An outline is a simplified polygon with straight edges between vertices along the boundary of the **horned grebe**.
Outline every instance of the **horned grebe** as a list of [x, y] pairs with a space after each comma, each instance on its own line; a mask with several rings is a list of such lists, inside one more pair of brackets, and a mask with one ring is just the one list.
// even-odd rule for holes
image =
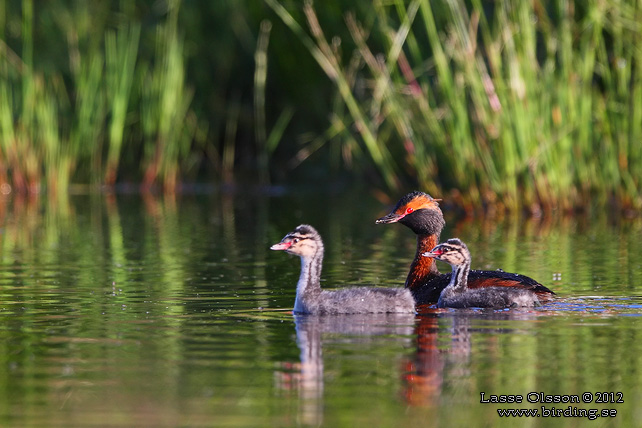
[[271, 246], [271, 250], [284, 250], [288, 253], [300, 256], [301, 260], [301, 272], [297, 287], [294, 312], [304, 314], [349, 314], [372, 313], [415, 313], [415, 302], [411, 292], [404, 288], [381, 288], [365, 287], [349, 288], [337, 290], [322, 290], [320, 286], [320, 279], [324, 250], [323, 242], [319, 234], [312, 226], [303, 224], [298, 226], [295, 230], [289, 233], [278, 243]]
[[[422, 254], [429, 251], [438, 244], [440, 235], [445, 223], [438, 201], [427, 194], [419, 191], [414, 191], [401, 198], [393, 210], [385, 216], [376, 220], [376, 224], [400, 223], [410, 228], [417, 236], [417, 250], [404, 286], [411, 290], [418, 305], [437, 303], [442, 291], [450, 282], [451, 274], [440, 274], [433, 258], [423, 257]], [[471, 270], [468, 276], [468, 288], [501, 287], [506, 287], [519, 289], [523, 288], [535, 292], [540, 301], [549, 300], [555, 293], [531, 278], [527, 276], [499, 271], [489, 271]]]
[[474, 307], [485, 308], [501, 308], [513, 306], [539, 306], [540, 302], [535, 291], [524, 287], [496, 287], [492, 286], [474, 289], [468, 289], [468, 279], [470, 270], [471, 256], [467, 247], [460, 239], [454, 238], [435, 246], [431, 251], [423, 253], [424, 257], [434, 258], [449, 263], [452, 267], [452, 272], [449, 284], [443, 289], [437, 303], [437, 307], [464, 308]]

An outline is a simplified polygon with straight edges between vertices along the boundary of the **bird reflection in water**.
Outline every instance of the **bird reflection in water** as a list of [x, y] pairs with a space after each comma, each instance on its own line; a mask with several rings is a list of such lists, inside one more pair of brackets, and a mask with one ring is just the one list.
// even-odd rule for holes
[[310, 315], [294, 315], [297, 342], [300, 352], [300, 362], [293, 364], [283, 364], [281, 370], [277, 372], [278, 386], [284, 390], [297, 391], [299, 399], [297, 414], [299, 424], [318, 426], [323, 423], [324, 377], [323, 343], [330, 343], [325, 334], [345, 335], [351, 342], [358, 343], [374, 342], [381, 335], [396, 336], [400, 342], [400, 348], [406, 349], [415, 343], [416, 352], [404, 360], [398, 369], [402, 384], [401, 397], [408, 405], [426, 407], [438, 406], [444, 385], [448, 385], [449, 390], [471, 390], [473, 378], [470, 372], [470, 358], [472, 350], [472, 337], [476, 334], [499, 334], [511, 332], [511, 328], [502, 328], [501, 321], [533, 319], [541, 315], [537, 311], [517, 310], [494, 311], [473, 309], [459, 310], [433, 309], [422, 310], [421, 315], [405, 314], [371, 314], [326, 316]]
[[[375, 341], [378, 336], [397, 336], [401, 347], [406, 348], [412, 346], [412, 337], [415, 327], [415, 314], [410, 314], [388, 313], [390, 314], [352, 314], [328, 316], [308, 315], [294, 315], [297, 343], [300, 350], [300, 362], [292, 366], [289, 373], [281, 372], [277, 374], [281, 388], [297, 390], [299, 396], [298, 423], [308, 425], [319, 425], [323, 423], [324, 365], [322, 350], [322, 335], [327, 334], [345, 335], [349, 340], [360, 344]], [[298, 372], [293, 371], [298, 368]]]
[[437, 406], [445, 384], [450, 391], [462, 390], [466, 395], [475, 388], [471, 383], [474, 378], [470, 372], [472, 349], [472, 337], [476, 334], [497, 334], [510, 333], [515, 329], [502, 327], [503, 321], [531, 320], [543, 315], [536, 310], [514, 309], [509, 310], [453, 309], [429, 309], [425, 305], [417, 317], [415, 330], [416, 340], [416, 354], [404, 364], [404, 385], [403, 398], [409, 405], [426, 407]]

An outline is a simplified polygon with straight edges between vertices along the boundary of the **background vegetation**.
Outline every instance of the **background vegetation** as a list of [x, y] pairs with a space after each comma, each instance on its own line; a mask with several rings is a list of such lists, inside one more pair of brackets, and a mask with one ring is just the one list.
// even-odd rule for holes
[[70, 184], [142, 183], [146, 189], [159, 184], [170, 193], [182, 182], [251, 180], [285, 182], [327, 179], [339, 173], [354, 179], [367, 178], [375, 187], [397, 194], [415, 186], [457, 202], [469, 210], [479, 207], [528, 207], [533, 211], [584, 207], [613, 202], [624, 208], [640, 208], [642, 201], [638, 190], [642, 176], [642, 8], [636, 0], [495, 2], [452, 0], [324, 1], [323, 5], [289, 0], [245, 0], [141, 2], [51, 1], [38, 6], [31, 0], [13, 0], [0, 4], [0, 191], [66, 190]]

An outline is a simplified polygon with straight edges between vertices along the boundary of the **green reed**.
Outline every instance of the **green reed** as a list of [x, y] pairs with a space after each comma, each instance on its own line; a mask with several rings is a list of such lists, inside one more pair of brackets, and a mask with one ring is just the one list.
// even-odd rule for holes
[[145, 149], [143, 164], [145, 169], [144, 186], [150, 187], [160, 176], [167, 189], [172, 190], [176, 188], [181, 160], [189, 154], [190, 146], [195, 134], [196, 125], [190, 114], [189, 108], [192, 98], [192, 91], [185, 86], [185, 67], [182, 56], [183, 45], [177, 33], [175, 11], [166, 26], [158, 29], [155, 58], [158, 61], [154, 67], [148, 67], [141, 75], [139, 86], [142, 90], [142, 120]]
[[[438, 195], [449, 194], [469, 209], [486, 203], [514, 209], [525, 205], [535, 211], [557, 208], [568, 209], [614, 199], [625, 207], [642, 207], [642, 198], [637, 190], [641, 181], [642, 105], [642, 51], [639, 47], [642, 34], [642, 12], [634, 1], [493, 2], [453, 0], [374, 1], [374, 16], [361, 20], [348, 12], [344, 18], [352, 40], [342, 41], [343, 52], [329, 45], [311, 1], [304, 4], [305, 24], [299, 22], [276, 0], [265, 1], [302, 41], [336, 87], [343, 101], [336, 114], [347, 130], [355, 129], [368, 156], [355, 150], [359, 163], [373, 163], [389, 187], [396, 188], [399, 182], [416, 181], [423, 188]], [[354, 54], [350, 62], [344, 61], [346, 46], [353, 46]], [[342, 136], [343, 145], [353, 146], [348, 130]]]
[[132, 87], [135, 75], [136, 63], [140, 32], [139, 27], [135, 26], [131, 28], [121, 28], [118, 32], [108, 31], [105, 40], [106, 79], [108, 91], [106, 91], [108, 107], [110, 113], [108, 151], [105, 175], [105, 183], [110, 184], [115, 184], [125, 132], [125, 122], [128, 114]]
[[[372, 2], [329, 1], [316, 11], [311, 2], [219, 2], [203, 5], [175, 0], [163, 3], [167, 9], [147, 7], [146, 2], [51, 2], [39, 9], [32, 0], [0, 4], [0, 191], [64, 190], [72, 184], [113, 184], [119, 181], [142, 182], [146, 188], [159, 184], [171, 192], [181, 180], [199, 179], [212, 168], [224, 181], [234, 181], [243, 171], [265, 183], [277, 169], [280, 176], [301, 163], [324, 162], [356, 177], [376, 171], [381, 179], [377, 185], [397, 194], [415, 186], [473, 209], [481, 206], [528, 207], [535, 211], [617, 202], [628, 209], [642, 206], [638, 190], [642, 173], [642, 67], [642, 13], [634, 0], [503, 2], [451, 0], [376, 0]], [[300, 41], [284, 42], [293, 32]], [[320, 69], [330, 79], [318, 79]]]
[[[99, 20], [109, 6], [79, 3], [69, 10], [58, 4], [45, 11], [52, 14], [66, 38], [50, 43], [57, 54], [55, 68], [41, 66], [48, 51], [36, 51], [33, 32], [36, 27], [33, 0], [23, 0], [21, 12], [20, 50], [15, 52], [3, 36], [0, 40], [0, 182], [2, 192], [38, 192], [44, 185], [50, 192], [66, 191], [72, 182], [114, 184], [120, 177], [141, 181], [148, 187], [157, 183], [170, 191], [175, 188], [179, 171], [186, 168], [185, 162], [193, 142], [203, 138], [201, 128], [191, 109], [192, 92], [186, 85], [183, 47], [175, 19], [180, 5], [176, 0], [169, 6], [168, 23], [159, 22], [145, 36], [155, 42], [156, 48], [152, 54], [141, 52], [141, 24], [126, 18], [114, 29]], [[123, 16], [134, 15], [128, 2], [121, 2]], [[132, 163], [143, 165], [144, 172], [132, 173]], [[7, 10], [3, 10], [3, 27], [0, 33], [4, 35], [9, 21], [4, 19]], [[60, 58], [68, 58], [67, 64], [61, 63]]]

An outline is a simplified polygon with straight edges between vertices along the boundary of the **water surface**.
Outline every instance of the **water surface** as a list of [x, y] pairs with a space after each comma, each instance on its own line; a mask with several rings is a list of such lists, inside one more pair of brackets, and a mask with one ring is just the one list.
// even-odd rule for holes
[[[77, 195], [62, 201], [8, 199], [0, 202], [0, 426], [237, 426], [514, 426], [526, 419], [500, 418], [497, 409], [535, 409], [545, 411], [615, 410], [615, 417], [599, 417], [594, 426], [640, 426], [642, 417], [636, 404], [642, 396], [642, 271], [640, 263], [642, 225], [639, 220], [573, 218], [458, 220], [449, 210], [443, 238], [457, 236], [467, 242], [473, 254], [473, 267], [520, 272], [538, 279], [558, 293], [558, 300], [534, 310], [430, 310], [418, 315], [316, 317], [291, 315], [299, 269], [299, 259], [267, 249], [300, 223], [313, 224], [327, 243], [322, 286], [330, 288], [355, 284], [401, 286], [415, 249], [414, 235], [402, 225], [374, 225], [374, 220], [390, 209], [367, 193], [302, 191], [273, 192], [248, 188], [231, 194], [218, 191], [189, 194], [173, 198], [132, 195]], [[584, 426], [587, 416], [538, 417], [527, 419], [530, 426]], [[523, 404], [480, 403], [481, 394], [523, 396]], [[588, 403], [538, 403], [541, 396], [589, 397]], [[612, 392], [615, 403], [595, 403]]]

